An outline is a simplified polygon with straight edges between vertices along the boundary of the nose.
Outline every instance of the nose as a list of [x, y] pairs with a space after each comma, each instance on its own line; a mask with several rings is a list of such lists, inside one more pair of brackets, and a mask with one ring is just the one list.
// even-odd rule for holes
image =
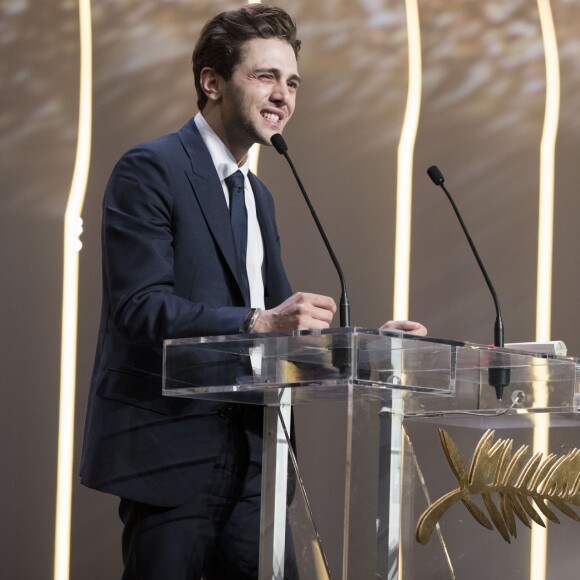
[[290, 92], [288, 86], [285, 81], [279, 80], [274, 86], [272, 92], [270, 96], [270, 100], [276, 104], [277, 106], [281, 106], [289, 103], [290, 97]]

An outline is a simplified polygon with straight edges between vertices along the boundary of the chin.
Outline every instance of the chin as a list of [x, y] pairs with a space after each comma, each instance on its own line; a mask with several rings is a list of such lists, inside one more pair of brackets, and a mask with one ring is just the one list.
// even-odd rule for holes
[[268, 136], [267, 138], [271, 137], [274, 134], [278, 133], [282, 133], [284, 126], [280, 125], [281, 126], [273, 126], [269, 125], [264, 127], [263, 131], [261, 133]]
[[271, 145], [270, 140], [272, 136], [278, 132], [277, 130], [270, 129], [268, 130], [262, 131], [258, 134], [256, 136], [256, 142], [262, 145]]

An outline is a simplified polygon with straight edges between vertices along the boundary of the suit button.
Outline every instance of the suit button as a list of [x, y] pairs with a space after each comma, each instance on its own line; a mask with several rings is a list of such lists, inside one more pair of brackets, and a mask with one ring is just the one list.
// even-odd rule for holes
[[229, 418], [232, 412], [232, 407], [230, 406], [225, 406], [218, 411], [218, 415], [223, 418]]

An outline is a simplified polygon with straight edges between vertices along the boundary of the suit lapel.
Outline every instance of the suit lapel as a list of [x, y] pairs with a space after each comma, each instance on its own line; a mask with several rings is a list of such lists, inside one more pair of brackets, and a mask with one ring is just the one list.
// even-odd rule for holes
[[209, 152], [202, 139], [192, 118], [178, 133], [179, 137], [190, 160], [190, 166], [186, 171], [187, 177], [191, 184], [192, 189], [214, 239], [225, 259], [237, 283], [242, 297], [241, 269], [235, 246], [229, 214], [222, 187]]
[[253, 174], [249, 173], [248, 175], [252, 188], [256, 205], [256, 209], [258, 220], [265, 249], [265, 255], [266, 267], [272, 259], [272, 252], [277, 244], [276, 234], [273, 227], [270, 213], [267, 207], [267, 199], [261, 184]]
[[265, 278], [264, 283], [266, 307], [276, 306], [290, 295], [291, 291], [281, 259], [278, 237], [274, 219], [274, 210], [270, 194], [262, 183], [252, 173], [248, 173], [254, 195], [257, 214], [265, 250]]

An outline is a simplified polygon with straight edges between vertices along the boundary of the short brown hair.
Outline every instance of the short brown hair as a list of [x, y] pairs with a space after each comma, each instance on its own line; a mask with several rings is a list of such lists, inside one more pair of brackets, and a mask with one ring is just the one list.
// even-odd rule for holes
[[200, 74], [203, 68], [208, 67], [212, 69], [226, 80], [231, 78], [234, 68], [242, 60], [242, 51], [244, 43], [255, 38], [275, 38], [289, 42], [297, 58], [301, 45], [301, 41], [297, 39], [296, 23], [288, 13], [279, 7], [261, 4], [249, 4], [239, 9], [224, 12], [216, 16], [206, 23], [195, 46], [192, 58], [192, 65], [197, 95], [197, 105], [201, 111], [207, 103], [207, 97], [201, 88], [200, 79]]

